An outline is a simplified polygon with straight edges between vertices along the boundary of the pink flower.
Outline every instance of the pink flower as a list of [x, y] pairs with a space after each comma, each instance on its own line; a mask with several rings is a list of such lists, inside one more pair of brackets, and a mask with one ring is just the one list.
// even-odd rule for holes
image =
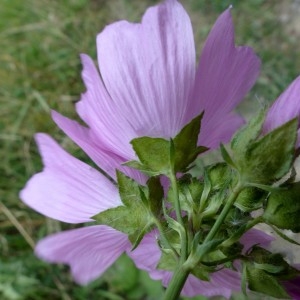
[[168, 138], [174, 136], [185, 124], [205, 110], [200, 136], [199, 144], [212, 148], [229, 141], [232, 135], [243, 122], [242, 118], [236, 115], [233, 111], [254, 83], [259, 73], [260, 62], [250, 47], [235, 47], [233, 26], [229, 8], [218, 19], [207, 39], [197, 69], [195, 62], [195, 48], [191, 24], [188, 16], [180, 4], [175, 0], [168, 0], [159, 5], [148, 9], [144, 16], [141, 24], [134, 24], [122, 21], [107, 26], [97, 37], [98, 60], [101, 78], [91, 59], [86, 55], [81, 55], [83, 66], [83, 77], [87, 90], [75, 107], [78, 113], [89, 127], [85, 127], [63, 117], [57, 113], [53, 113], [54, 122], [68, 135], [97, 163], [105, 170], [110, 169], [98, 154], [104, 150], [113, 154], [122, 161], [131, 160], [135, 156], [129, 141], [136, 137], [147, 136]]
[[[273, 104], [270, 108], [266, 117], [263, 130], [264, 132], [268, 132], [280, 126], [294, 118], [298, 118], [299, 120], [300, 114], [300, 77], [299, 75], [279, 97]], [[300, 146], [300, 132], [298, 129], [298, 140], [296, 144], [297, 148]]]
[[[253, 85], [259, 73], [260, 61], [249, 47], [235, 47], [233, 27], [229, 8], [219, 18], [208, 36], [197, 69], [195, 63], [195, 48], [190, 20], [182, 6], [175, 0], [166, 0], [161, 4], [147, 10], [141, 24], [132, 24], [125, 21], [121, 21], [108, 26], [97, 36], [97, 47], [100, 76], [92, 60], [86, 55], [81, 55], [83, 66], [82, 76], [87, 89], [76, 106], [77, 113], [87, 125], [86, 127], [55, 112], [51, 115], [59, 127], [93, 159], [96, 164], [114, 179], [116, 167], [140, 182], [145, 182], [145, 177], [138, 172], [120, 165], [124, 162], [136, 158], [129, 142], [135, 137], [146, 136], [169, 138], [173, 136], [191, 119], [205, 110], [199, 143], [212, 148], [216, 147], [222, 142], [227, 142], [244, 120], [232, 111]], [[66, 153], [48, 135], [38, 134], [36, 138], [45, 166], [42, 172], [33, 176], [21, 192], [20, 196], [22, 200], [34, 209], [47, 216], [64, 222], [75, 223], [90, 222], [92, 216], [106, 209], [121, 205], [117, 188], [99, 172]], [[77, 282], [84, 284], [101, 275], [115, 260], [122, 253], [126, 250], [140, 268], [146, 269], [139, 262], [138, 251], [149, 258], [155, 250], [156, 255], [148, 269], [153, 278], [162, 279], [164, 285], [168, 284], [170, 273], [156, 270], [159, 252], [153, 233], [149, 233], [135, 252], [128, 252], [131, 246], [126, 235], [106, 226], [90, 226], [53, 235], [39, 242], [36, 249], [37, 255], [46, 261], [67, 263], [71, 266], [72, 274]], [[227, 297], [240, 279], [229, 270], [226, 279], [216, 273], [214, 283], [208, 285], [190, 275], [182, 294], [189, 296], [201, 293], [223, 294]], [[142, 246], [150, 242], [149, 249]]]

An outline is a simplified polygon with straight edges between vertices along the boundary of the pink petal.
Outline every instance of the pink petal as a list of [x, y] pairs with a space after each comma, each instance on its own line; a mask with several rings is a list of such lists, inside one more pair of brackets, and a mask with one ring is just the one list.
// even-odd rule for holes
[[118, 156], [114, 153], [108, 151], [108, 150], [101, 148], [102, 142], [98, 140], [97, 136], [94, 131], [81, 125], [77, 122], [69, 119], [65, 117], [54, 111], [52, 111], [52, 118], [61, 129], [81, 148], [85, 151], [94, 162], [112, 178], [116, 179], [116, 169], [120, 170], [130, 177], [136, 180], [142, 184], [146, 182], [146, 177], [139, 172], [131, 168], [121, 165], [128, 160]]
[[159, 280], [163, 277], [162, 274], [167, 272], [161, 270], [157, 270], [156, 267], [161, 256], [161, 252], [157, 244], [157, 235], [156, 231], [152, 231], [152, 232], [145, 235], [143, 239], [139, 245], [134, 251], [128, 250], [127, 252], [128, 256], [132, 258], [137, 267], [146, 271], [147, 271], [152, 279]]
[[[108, 104], [113, 106], [115, 115], [112, 120], [108, 120], [104, 127], [109, 128], [111, 124], [118, 121], [120, 116], [124, 116], [126, 122], [121, 118], [120, 122], [123, 130], [113, 132], [110, 141], [112, 149], [124, 157], [129, 154], [128, 150], [128, 143], [130, 139], [140, 136], [170, 137], [175, 135], [182, 127], [186, 104], [194, 80], [195, 64], [194, 44], [191, 24], [188, 16], [178, 1], [170, 0], [147, 10], [141, 24], [134, 24], [123, 21], [118, 22], [106, 27], [103, 32], [99, 34], [97, 39], [98, 59], [102, 78], [109, 94], [113, 100]], [[115, 145], [119, 145], [121, 149], [114, 149]], [[130, 135], [134, 131], [134, 136]]]
[[126, 235], [107, 226], [91, 226], [78, 229], [71, 230], [49, 236], [39, 242], [36, 247], [35, 252], [38, 257], [48, 262], [55, 263], [62, 263], [70, 265], [72, 274], [76, 282], [80, 284], [86, 284], [100, 276], [106, 269], [112, 265], [115, 261], [130, 245], [130, 244]]
[[[269, 132], [274, 129], [294, 118], [300, 119], [300, 76], [295, 79], [273, 104], [269, 110], [266, 118], [263, 131], [265, 132]], [[297, 145], [300, 146], [300, 133], [298, 133], [298, 140]]]
[[[209, 297], [219, 295], [229, 298], [233, 287], [236, 288], [233, 290], [239, 290], [240, 283], [238, 274], [232, 274], [237, 272], [229, 270], [222, 270], [212, 275], [212, 280], [209, 282], [202, 281], [190, 274], [181, 293], [183, 296], [192, 297], [198, 295], [203, 295]], [[154, 231], [146, 235], [138, 247], [133, 251], [127, 251], [127, 253], [133, 260], [137, 267], [148, 272], [151, 278], [155, 280], [162, 280], [163, 286], [168, 286], [172, 276], [172, 272], [156, 269], [158, 263], [161, 255], [161, 252], [156, 240], [156, 232]]]
[[213, 118], [209, 120], [206, 119], [206, 123], [202, 123], [199, 142], [200, 145], [205, 145], [212, 149], [219, 147], [221, 142], [225, 143], [229, 142], [232, 136], [236, 131], [239, 128], [244, 124], [244, 119], [236, 114], [231, 112], [226, 115], [222, 116], [222, 118], [217, 119]]
[[88, 155], [98, 166], [112, 177], [115, 178], [115, 169], [125, 160], [113, 153], [101, 148], [101, 142], [97, 140], [97, 136], [94, 131], [89, 128], [85, 127], [81, 125], [77, 122], [69, 119], [54, 111], [52, 111], [52, 117], [55, 122], [74, 142], [88, 154]]
[[[202, 122], [202, 130], [210, 131], [211, 135], [219, 134], [212, 129], [214, 123], [220, 123], [225, 116], [225, 121], [228, 113], [234, 109], [240, 102], [247, 92], [250, 90], [259, 74], [260, 65], [260, 61], [251, 48], [247, 47], [235, 47], [234, 40], [234, 29], [230, 9], [227, 9], [217, 20], [206, 41], [200, 60], [196, 76], [194, 91], [189, 107], [187, 118], [190, 119], [201, 111], [205, 111], [204, 118]], [[218, 137], [221, 138], [217, 144], [224, 141], [222, 137]]]
[[49, 217], [62, 221], [72, 223], [78, 223], [91, 221], [91, 217], [100, 212], [109, 208], [117, 206], [121, 204], [117, 189], [113, 184], [100, 173], [91, 167], [73, 157], [66, 152], [51, 138], [45, 134], [36, 134], [36, 140], [45, 166], [42, 172], [34, 175], [28, 182], [20, 194], [20, 198], [28, 205], [37, 211]]
[[270, 235], [263, 231], [254, 228], [248, 231], [241, 237], [240, 241], [244, 246], [244, 252], [248, 251], [251, 247], [258, 244], [260, 246], [264, 248], [266, 248], [270, 246], [271, 242], [275, 240], [275, 237]]
[[[213, 282], [218, 286], [222, 287], [229, 293], [225, 296], [229, 298], [232, 292], [240, 291], [241, 289], [241, 275], [239, 272], [229, 269], [226, 269], [226, 268], [214, 273], [213, 273], [211, 277]], [[226, 290], [229, 289], [230, 293]]]
[[136, 135], [123, 110], [119, 106], [119, 104], [113, 101], [107, 91], [92, 60], [89, 56], [82, 54], [81, 58], [83, 66], [82, 77], [86, 86], [87, 90], [82, 96], [80, 101], [76, 105], [77, 112], [90, 128], [96, 144], [101, 145], [101, 148], [106, 149], [127, 160], [134, 159], [134, 153], [130, 144], [129, 143]]
[[[222, 296], [225, 298], [229, 299], [231, 295], [232, 291], [225, 286], [221, 284], [216, 284], [214, 281], [213, 276], [211, 277], [211, 281], [209, 282], [199, 280], [199, 279], [192, 275], [189, 275], [181, 294], [188, 297], [193, 297], [198, 295], [202, 295], [208, 297], [218, 296]], [[221, 276], [227, 276], [221, 271], [219, 271]]]

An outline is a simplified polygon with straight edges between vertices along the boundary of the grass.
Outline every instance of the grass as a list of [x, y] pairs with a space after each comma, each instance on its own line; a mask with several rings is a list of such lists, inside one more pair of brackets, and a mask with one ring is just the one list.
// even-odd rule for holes
[[[96, 59], [95, 36], [107, 23], [124, 18], [137, 22], [146, 7], [159, 1], [143, 0], [65, 0], [61, 1], [33, 0], [2, 0], [0, 14], [0, 121], [0, 153], [1, 159], [0, 172], [1, 176], [0, 185], [0, 298], [9, 300], [20, 299], [134, 299], [161, 299], [162, 290], [158, 282], [151, 281], [146, 273], [136, 270], [130, 260], [123, 256], [104, 276], [84, 288], [73, 283], [67, 267], [46, 264], [35, 258], [32, 249], [33, 243], [48, 234], [72, 227], [47, 219], [31, 210], [20, 202], [18, 193], [30, 176], [43, 168], [33, 140], [34, 132], [47, 132], [53, 136], [72, 153], [82, 159], [88, 161], [87, 157], [66, 138], [54, 125], [49, 116], [49, 109], [53, 108], [70, 117], [75, 117], [74, 106], [84, 88], [80, 78], [81, 67], [78, 54], [84, 52]], [[237, 35], [237, 44], [248, 44], [254, 48], [263, 61], [262, 74], [256, 86], [247, 98], [249, 103], [247, 107], [257, 106], [260, 102], [268, 103], [276, 98], [300, 71], [299, 44], [296, 39], [289, 35], [279, 21], [279, 10], [273, 1], [254, 0], [248, 1], [216, 1], [184, 0], [182, 2], [190, 12], [195, 31], [198, 53], [205, 37], [217, 16], [232, 2], [234, 6], [233, 13]]]

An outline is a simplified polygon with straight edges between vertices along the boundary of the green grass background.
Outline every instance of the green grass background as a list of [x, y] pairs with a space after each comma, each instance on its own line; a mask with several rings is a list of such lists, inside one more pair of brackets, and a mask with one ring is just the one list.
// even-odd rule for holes
[[[130, 260], [123, 257], [99, 279], [84, 288], [73, 283], [67, 266], [50, 265], [38, 260], [34, 255], [31, 247], [35, 242], [48, 234], [73, 227], [44, 217], [22, 204], [18, 197], [18, 192], [32, 175], [40, 170], [42, 166], [33, 138], [34, 132], [46, 132], [51, 134], [71, 153], [90, 163], [90, 159], [56, 128], [49, 116], [50, 107], [70, 117], [75, 117], [74, 106], [84, 88], [80, 77], [81, 67], [78, 53], [87, 53], [96, 59], [95, 36], [107, 24], [120, 19], [138, 21], [146, 7], [159, 1], [151, 0], [0, 0], [0, 197], [0, 299], [8, 300], [29, 299], [117, 299], [161, 299], [162, 289], [159, 283], [151, 280], [146, 273], [136, 270]], [[212, 24], [218, 15], [230, 4], [234, 4], [233, 15], [236, 31], [236, 40], [238, 44], [246, 44], [252, 46], [261, 58], [263, 63], [261, 76], [252, 92], [248, 96], [242, 110], [252, 111], [263, 103], [272, 102], [300, 72], [300, 36], [292, 22], [292, 3], [297, 1], [230, 0], [182, 0], [183, 4], [189, 12], [193, 23], [198, 54]], [[281, 22], [284, 10], [288, 16], [287, 21]]]

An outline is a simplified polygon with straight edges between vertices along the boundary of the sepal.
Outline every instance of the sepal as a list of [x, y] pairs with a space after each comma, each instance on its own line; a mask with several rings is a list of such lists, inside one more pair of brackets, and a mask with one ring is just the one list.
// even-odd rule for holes
[[288, 229], [294, 232], [300, 232], [300, 201], [299, 197], [300, 193], [300, 181], [292, 184], [288, 185], [281, 189], [273, 192], [269, 195], [264, 212], [263, 217], [266, 222], [275, 226], [282, 229]]
[[125, 165], [135, 168], [151, 176], [160, 175], [168, 175], [172, 172], [185, 172], [194, 161], [200, 153], [202, 153], [208, 150], [206, 147], [197, 145], [203, 113], [195, 118], [182, 129], [173, 139], [167, 140], [162, 138], [142, 137], [133, 139], [131, 143], [136, 154], [140, 161], [130, 161], [125, 163]]
[[133, 249], [137, 247], [143, 237], [151, 228], [151, 227], [155, 222], [155, 218], [159, 213], [159, 206], [161, 206], [162, 197], [163, 195], [162, 188], [156, 179], [154, 178], [148, 181], [147, 187], [142, 186], [119, 171], [117, 171], [117, 175], [120, 197], [124, 205], [109, 209], [102, 212], [93, 217], [98, 222], [101, 224], [107, 225], [126, 234], [133, 245]]
[[[181, 209], [189, 213], [191, 215], [194, 210], [196, 210], [199, 204], [200, 199], [203, 192], [203, 183], [198, 179], [193, 177], [189, 174], [185, 174], [185, 175], [178, 179], [177, 183], [179, 191], [179, 197], [180, 205]], [[174, 187], [171, 186], [168, 192], [167, 201], [173, 204], [174, 204]]]
[[231, 147], [233, 154], [234, 160], [231, 161], [229, 154], [224, 147], [221, 147], [221, 151], [226, 162], [237, 169], [244, 183], [249, 183], [270, 184], [283, 177], [291, 168], [295, 155], [295, 145], [297, 136], [298, 120], [294, 119], [290, 121], [261, 137], [262, 131], [262, 127], [264, 122], [265, 112], [261, 112], [257, 117], [250, 121], [248, 125], [243, 128], [236, 134], [231, 143]]
[[263, 200], [266, 198], [267, 194], [266, 192], [261, 190], [254, 187], [246, 187], [245, 189], [241, 191], [236, 200], [234, 205], [244, 212], [251, 212], [257, 210], [262, 207], [263, 203]]
[[253, 265], [249, 263], [247, 263], [245, 267], [245, 272], [246, 280], [248, 284], [248, 288], [253, 291], [262, 293], [269, 296], [280, 299], [291, 299], [285, 290], [280, 284], [276, 278], [276, 277], [269, 273], [264, 270], [257, 268]]

